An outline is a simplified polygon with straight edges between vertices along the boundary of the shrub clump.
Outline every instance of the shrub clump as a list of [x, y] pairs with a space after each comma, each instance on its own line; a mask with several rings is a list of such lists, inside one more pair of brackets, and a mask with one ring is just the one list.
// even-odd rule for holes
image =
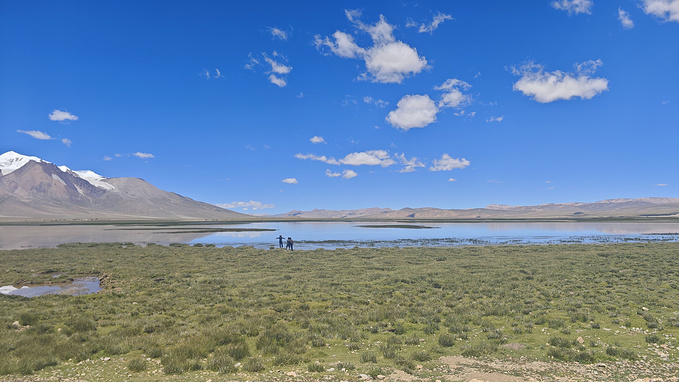
[[148, 368], [148, 364], [146, 360], [142, 358], [134, 358], [129, 361], [127, 366], [128, 370], [132, 371], [133, 372], [142, 372], [147, 370]]
[[439, 336], [438, 341], [439, 345], [445, 347], [452, 347], [455, 342], [455, 338], [456, 337], [451, 334], [446, 333]]

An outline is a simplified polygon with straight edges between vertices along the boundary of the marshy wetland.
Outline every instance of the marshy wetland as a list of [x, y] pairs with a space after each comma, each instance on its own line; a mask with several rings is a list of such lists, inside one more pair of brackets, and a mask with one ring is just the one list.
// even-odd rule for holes
[[97, 293], [77, 296], [47, 295], [36, 298], [0, 295], [0, 380], [350, 380], [373, 379], [402, 380], [556, 380], [561, 377], [575, 380], [624, 381], [650, 377], [671, 378], [679, 373], [676, 362], [679, 351], [679, 243], [642, 243], [449, 247], [397, 247], [294, 251], [174, 244], [170, 246], [92, 243], [62, 245], [57, 248], [0, 251], [0, 285], [40, 285], [59, 282], [52, 275], [101, 278], [103, 289]]

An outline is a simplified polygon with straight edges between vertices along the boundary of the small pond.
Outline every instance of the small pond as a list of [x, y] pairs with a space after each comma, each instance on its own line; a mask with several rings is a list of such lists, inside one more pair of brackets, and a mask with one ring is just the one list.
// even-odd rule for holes
[[69, 283], [54, 285], [48, 285], [26, 286], [17, 287], [10, 285], [0, 287], [0, 294], [21, 296], [26, 297], [36, 297], [51, 294], [73, 295], [71, 296], [96, 293], [101, 290], [100, 281], [98, 277], [86, 277], [82, 278], [78, 278]]

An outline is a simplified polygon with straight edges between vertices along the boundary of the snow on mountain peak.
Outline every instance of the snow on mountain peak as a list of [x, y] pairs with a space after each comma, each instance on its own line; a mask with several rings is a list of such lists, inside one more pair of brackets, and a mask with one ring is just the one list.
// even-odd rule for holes
[[35, 161], [37, 162], [50, 163], [37, 157], [31, 156], [27, 156], [17, 153], [13, 151], [10, 151], [0, 155], [0, 174], [4, 176], [13, 172], [20, 168], [26, 164], [30, 161]]
[[[51, 163], [36, 157], [19, 154], [13, 151], [10, 151], [0, 155], [0, 174], [3, 176], [11, 173], [17, 170], [32, 160], [33, 161], [45, 163]], [[116, 189], [114, 186], [106, 182], [106, 178], [89, 170], [74, 171], [66, 166], [57, 166], [61, 171], [69, 173], [85, 180], [96, 187], [108, 190]]]

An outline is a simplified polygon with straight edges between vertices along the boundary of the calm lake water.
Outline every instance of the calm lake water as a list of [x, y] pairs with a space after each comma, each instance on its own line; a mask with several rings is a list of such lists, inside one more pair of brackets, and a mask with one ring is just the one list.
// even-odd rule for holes
[[[679, 222], [620, 222], [486, 223], [408, 223], [408, 225], [429, 227], [425, 229], [397, 228], [403, 223], [331, 222], [269, 222], [232, 225], [148, 226], [85, 225], [41, 226], [0, 226], [0, 249], [12, 249], [54, 247], [59, 244], [78, 242], [130, 242], [138, 244], [153, 243], [167, 245], [171, 243], [212, 244], [219, 246], [249, 246], [266, 249], [278, 245], [276, 237], [281, 235], [294, 238], [296, 250], [325, 249], [360, 247], [487, 245], [498, 244], [539, 244], [679, 241]], [[274, 231], [226, 232], [200, 233], [193, 230], [222, 229], [269, 229]], [[383, 228], [386, 224], [392, 228]]]

